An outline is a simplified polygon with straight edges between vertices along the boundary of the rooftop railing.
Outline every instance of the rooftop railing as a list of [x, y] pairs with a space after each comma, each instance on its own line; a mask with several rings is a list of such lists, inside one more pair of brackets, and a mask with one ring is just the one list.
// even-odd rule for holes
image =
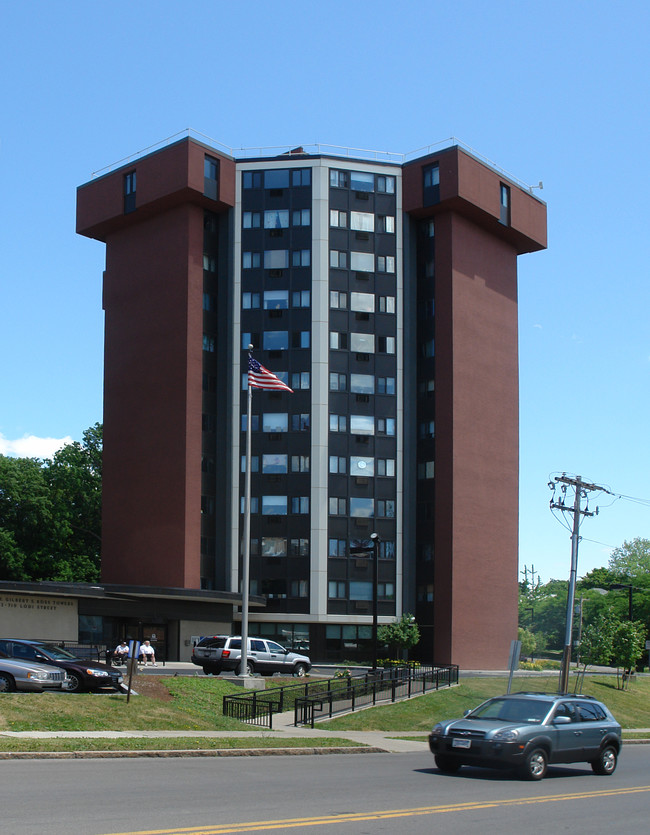
[[493, 169], [532, 194], [532, 189], [540, 186], [531, 186], [513, 175], [457, 138], [453, 136], [406, 153], [375, 150], [319, 143], [309, 143], [301, 145], [287, 145], [234, 148], [194, 129], [188, 128], [160, 141], [92, 173], [91, 178], [103, 176], [144, 156], [155, 152], [184, 139], [191, 138], [211, 149], [237, 160], [241, 160], [298, 156], [328, 156], [361, 160], [380, 163], [400, 165], [456, 145], [479, 161]]

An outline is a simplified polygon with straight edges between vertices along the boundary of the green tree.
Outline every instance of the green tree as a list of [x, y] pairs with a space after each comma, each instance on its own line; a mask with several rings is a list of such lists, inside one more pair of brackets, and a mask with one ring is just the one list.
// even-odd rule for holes
[[408, 613], [404, 613], [399, 620], [379, 627], [377, 633], [378, 640], [383, 643], [388, 644], [391, 649], [406, 651], [408, 658], [408, 651], [418, 644], [420, 637], [420, 631], [413, 615]]
[[623, 545], [613, 550], [609, 560], [609, 569], [617, 575], [619, 579], [634, 580], [640, 577], [650, 575], [650, 539], [637, 537], [629, 542], [624, 540]]
[[32, 580], [35, 565], [39, 564], [48, 548], [53, 519], [53, 511], [51, 499], [41, 463], [35, 458], [16, 458], [0, 455], [0, 580]]
[[520, 627], [518, 629], [518, 640], [521, 641], [521, 652], [522, 656], [531, 657], [537, 648], [537, 641], [535, 635], [530, 630]]
[[547, 583], [536, 587], [531, 595], [530, 590], [520, 594], [519, 607], [519, 625], [524, 628], [529, 629], [535, 636], [538, 651], [543, 648], [551, 650], [558, 650], [563, 647], [568, 586], [567, 581], [551, 580]]
[[83, 442], [74, 442], [57, 451], [50, 461], [45, 462], [45, 477], [49, 486], [59, 534], [56, 558], [51, 570], [59, 580], [94, 581], [99, 578], [101, 535], [102, 466], [103, 437], [101, 424], [97, 424], [83, 432]]
[[626, 689], [631, 674], [635, 669], [644, 647], [646, 629], [644, 624], [639, 622], [624, 620], [615, 625], [613, 640], [613, 660], [618, 669], [622, 668], [624, 672], [622, 679], [622, 689]]
[[99, 578], [101, 532], [101, 474], [102, 426], [97, 424], [83, 433], [83, 443], [75, 442], [58, 451], [51, 460], [42, 461], [32, 458], [14, 458], [0, 455], [0, 580], [91, 582]]
[[596, 665], [609, 666], [613, 655], [614, 635], [619, 622], [610, 610], [608, 613], [599, 613], [592, 622], [583, 627], [580, 641], [577, 650], [577, 656], [583, 665], [582, 676], [583, 681], [587, 667]]

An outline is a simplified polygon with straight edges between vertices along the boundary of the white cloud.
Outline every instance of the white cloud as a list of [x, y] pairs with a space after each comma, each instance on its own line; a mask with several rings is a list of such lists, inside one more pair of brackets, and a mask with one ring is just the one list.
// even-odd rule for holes
[[54, 438], [42, 438], [31, 435], [26, 435], [19, 439], [15, 440], [7, 439], [0, 433], [0, 454], [17, 457], [45, 459], [43, 458], [51, 458], [54, 453], [65, 445], [72, 442], [72, 438], [68, 436], [60, 439]]

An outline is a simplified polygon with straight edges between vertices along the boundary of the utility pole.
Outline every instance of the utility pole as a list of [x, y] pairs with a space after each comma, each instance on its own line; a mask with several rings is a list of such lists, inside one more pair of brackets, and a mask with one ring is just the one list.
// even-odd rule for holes
[[[568, 682], [571, 657], [571, 650], [576, 583], [577, 577], [578, 547], [580, 539], [579, 532], [581, 517], [592, 516], [598, 514], [598, 508], [591, 513], [587, 508], [582, 509], [581, 500], [588, 497], [589, 492], [610, 492], [606, 488], [583, 481], [580, 476], [570, 477], [565, 474], [553, 480], [557, 483], [563, 484], [562, 491], [559, 501], [555, 501], [555, 496], [551, 499], [550, 508], [565, 511], [572, 512], [573, 518], [571, 541], [571, 563], [567, 603], [566, 626], [564, 648], [559, 681], [559, 692], [564, 693], [568, 691]], [[574, 487], [574, 498], [573, 507], [564, 503], [567, 487]], [[550, 482], [549, 487], [555, 491], [556, 484]]]

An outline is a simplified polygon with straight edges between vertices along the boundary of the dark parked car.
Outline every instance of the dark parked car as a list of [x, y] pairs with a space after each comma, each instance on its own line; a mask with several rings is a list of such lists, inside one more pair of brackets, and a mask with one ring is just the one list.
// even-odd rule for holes
[[440, 771], [454, 774], [461, 766], [470, 765], [485, 767], [517, 769], [525, 779], [540, 780], [545, 776], [548, 764], [588, 762], [597, 775], [611, 775], [615, 770], [622, 742], [621, 727], [604, 704], [588, 696], [533, 693], [516, 693], [489, 699], [460, 719], [443, 721], [434, 726], [429, 737], [429, 745]]
[[86, 690], [96, 690], [109, 688], [121, 691], [122, 674], [108, 666], [98, 662], [80, 660], [63, 648], [48, 642], [17, 639], [1, 639], [0, 644], [0, 651], [4, 652], [9, 657], [51, 665], [61, 668], [66, 672], [69, 682], [67, 688], [69, 692], [78, 692]]
[[[293, 652], [270, 640], [258, 638], [248, 638], [247, 662], [249, 674], [258, 673], [265, 675], [271, 675], [276, 672], [299, 676], [303, 676], [311, 669], [311, 661], [307, 656]], [[193, 648], [192, 663], [202, 667], [206, 674], [228, 671], [235, 672], [239, 670], [241, 659], [241, 636], [206, 636]]]

